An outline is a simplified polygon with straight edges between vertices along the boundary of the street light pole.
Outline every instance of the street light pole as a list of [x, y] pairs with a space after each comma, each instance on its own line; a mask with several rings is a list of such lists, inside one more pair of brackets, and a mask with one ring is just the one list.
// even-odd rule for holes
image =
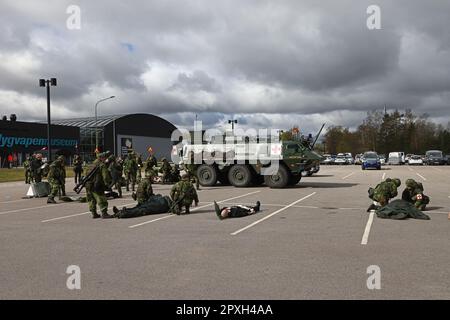
[[231, 122], [232, 126], [232, 130], [234, 133], [234, 124], [237, 124], [237, 120], [228, 120], [229, 125]]
[[96, 142], [96, 153], [98, 150], [98, 125], [97, 108], [98, 104], [106, 100], [111, 99], [116, 97], [114, 96], [110, 96], [110, 97], [102, 99], [96, 102], [95, 107], [95, 124]]
[[47, 158], [47, 162], [51, 162], [51, 121], [50, 100], [50, 86], [57, 86], [57, 80], [56, 78], [52, 78], [50, 79], [39, 79], [39, 83], [40, 87], [46, 87], [47, 95], [47, 150], [48, 154]]

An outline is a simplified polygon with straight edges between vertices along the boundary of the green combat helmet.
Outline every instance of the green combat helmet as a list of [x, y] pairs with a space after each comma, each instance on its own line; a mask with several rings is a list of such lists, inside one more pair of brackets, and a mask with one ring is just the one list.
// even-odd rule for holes
[[414, 188], [416, 184], [414, 180], [412, 179], [407, 179], [405, 183], [407, 188], [409, 189], [413, 189]]
[[401, 183], [400, 179], [396, 178], [392, 179], [392, 180], [397, 187], [398, 187], [402, 184]]

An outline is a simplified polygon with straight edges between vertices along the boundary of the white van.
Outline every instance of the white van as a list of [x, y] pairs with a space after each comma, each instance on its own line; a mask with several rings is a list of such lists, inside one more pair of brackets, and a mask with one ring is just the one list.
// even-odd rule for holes
[[388, 156], [388, 164], [391, 165], [401, 165], [405, 163], [405, 153], [403, 152], [390, 152]]

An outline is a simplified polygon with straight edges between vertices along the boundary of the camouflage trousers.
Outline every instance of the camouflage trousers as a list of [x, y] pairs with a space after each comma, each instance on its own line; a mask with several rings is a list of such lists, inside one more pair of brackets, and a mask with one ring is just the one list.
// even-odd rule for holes
[[129, 186], [131, 181], [132, 188], [132, 192], [133, 191], [135, 190], [136, 178], [136, 172], [128, 172], [128, 174], [126, 176], [126, 190], [129, 191]]
[[58, 181], [51, 179], [48, 180], [48, 181], [50, 185], [50, 192], [49, 196], [53, 198], [57, 196], [59, 191], [61, 187], [61, 185]]
[[106, 211], [108, 208], [108, 204], [107, 199], [104, 193], [105, 192], [100, 193], [87, 191], [87, 200], [89, 208], [90, 213], [97, 213], [97, 206], [98, 206], [101, 212]]

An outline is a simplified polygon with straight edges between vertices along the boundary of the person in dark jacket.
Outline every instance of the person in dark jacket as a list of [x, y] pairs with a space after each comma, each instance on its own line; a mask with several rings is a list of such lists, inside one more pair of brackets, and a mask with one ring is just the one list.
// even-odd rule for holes
[[228, 218], [235, 218], [242, 217], [254, 214], [260, 211], [260, 203], [261, 202], [257, 201], [255, 206], [248, 206], [240, 205], [220, 208], [216, 202], [214, 201], [215, 210], [217, 217], [221, 220]]

